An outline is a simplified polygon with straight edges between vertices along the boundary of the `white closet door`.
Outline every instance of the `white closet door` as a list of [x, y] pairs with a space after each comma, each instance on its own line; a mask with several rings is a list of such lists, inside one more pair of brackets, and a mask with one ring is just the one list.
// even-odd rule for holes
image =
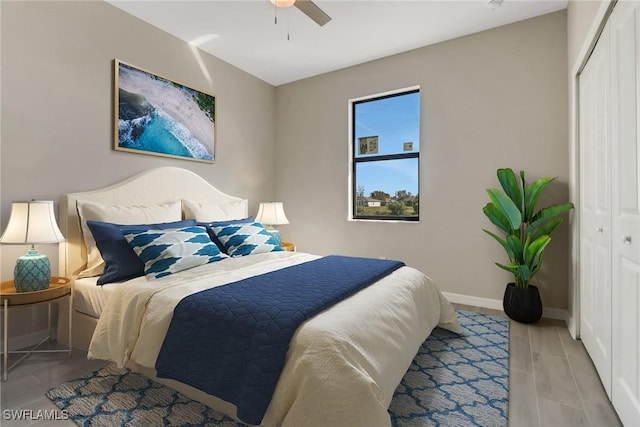
[[609, 119], [610, 88], [609, 49], [609, 36], [606, 27], [579, 78], [580, 110], [580, 298], [580, 336], [594, 363], [606, 391], [611, 397], [611, 184], [610, 175], [611, 153]]
[[618, 2], [609, 20], [611, 35], [612, 110], [613, 198], [613, 311], [612, 326], [613, 348], [613, 365], [612, 402], [623, 424], [627, 426], [640, 426], [640, 205], [639, 201], [640, 179], [638, 140], [638, 116], [639, 82], [640, 34], [638, 2]]

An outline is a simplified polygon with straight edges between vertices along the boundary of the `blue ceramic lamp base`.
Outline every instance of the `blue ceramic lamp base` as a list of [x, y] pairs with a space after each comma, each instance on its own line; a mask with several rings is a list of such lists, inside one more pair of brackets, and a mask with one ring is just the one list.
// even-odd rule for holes
[[25, 256], [18, 257], [14, 271], [14, 284], [17, 292], [28, 292], [44, 290], [49, 288], [50, 278], [50, 264], [47, 256], [40, 254], [36, 249], [30, 249]]
[[266, 227], [266, 231], [276, 240], [278, 246], [279, 245], [281, 244], [281, 236], [279, 230], [276, 229], [272, 227]]

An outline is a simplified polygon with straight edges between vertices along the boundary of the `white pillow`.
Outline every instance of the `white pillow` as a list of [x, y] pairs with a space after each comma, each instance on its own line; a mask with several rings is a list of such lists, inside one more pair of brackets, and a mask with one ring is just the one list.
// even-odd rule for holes
[[181, 220], [181, 201], [171, 203], [145, 206], [123, 206], [77, 201], [77, 208], [81, 223], [82, 232], [87, 254], [87, 264], [84, 270], [80, 273], [79, 277], [90, 277], [102, 274], [105, 266], [92, 234], [87, 225], [87, 219], [124, 225], [133, 224], [151, 224], [177, 221]]
[[248, 200], [245, 199], [221, 204], [215, 204], [199, 203], [192, 201], [183, 199], [182, 201], [185, 219], [194, 219], [198, 222], [205, 222], [222, 221], [242, 219], [248, 217]]

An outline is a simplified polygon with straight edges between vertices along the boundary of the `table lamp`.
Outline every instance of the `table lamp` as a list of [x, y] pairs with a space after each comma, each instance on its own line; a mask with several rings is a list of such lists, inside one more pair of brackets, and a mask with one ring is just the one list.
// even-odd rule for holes
[[272, 227], [275, 225], [289, 224], [289, 222], [284, 211], [282, 202], [263, 202], [260, 203], [258, 212], [255, 218], [256, 221], [262, 223], [270, 234], [273, 236], [279, 245], [281, 244], [280, 232]]
[[34, 200], [27, 202], [13, 202], [9, 222], [4, 232], [0, 238], [0, 244], [32, 244], [31, 248], [26, 255], [18, 257], [14, 271], [14, 284], [17, 292], [28, 292], [48, 289], [50, 281], [50, 263], [46, 255], [41, 254], [34, 248], [35, 244], [59, 243], [64, 240], [55, 219], [53, 201], [39, 201]]

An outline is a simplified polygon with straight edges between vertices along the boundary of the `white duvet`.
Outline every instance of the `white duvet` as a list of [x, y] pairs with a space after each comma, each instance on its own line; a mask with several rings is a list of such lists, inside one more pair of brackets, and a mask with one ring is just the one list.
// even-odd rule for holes
[[[298, 328], [289, 347], [286, 363], [267, 411], [261, 425], [292, 427], [318, 426], [381, 427], [391, 425], [387, 410], [394, 392], [421, 344], [437, 325], [455, 332], [460, 332], [454, 309], [424, 274], [410, 267], [402, 267], [381, 280], [306, 321]], [[174, 308], [181, 299], [195, 292], [318, 258], [313, 255], [294, 252], [273, 252], [225, 260], [181, 272], [154, 281], [141, 277], [120, 284], [109, 300], [98, 322], [88, 353], [89, 358], [112, 360], [121, 368], [130, 360], [143, 367], [153, 368], [169, 326]]]

